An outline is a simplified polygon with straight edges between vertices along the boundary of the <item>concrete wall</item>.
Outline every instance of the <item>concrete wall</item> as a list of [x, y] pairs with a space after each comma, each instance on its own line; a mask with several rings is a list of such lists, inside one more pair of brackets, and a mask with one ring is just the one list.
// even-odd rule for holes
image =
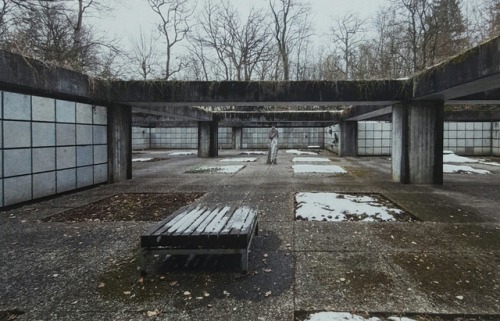
[[107, 109], [103, 107], [47, 98], [0, 91], [0, 145], [0, 206], [5, 206], [101, 183], [108, 182], [108, 160]]
[[361, 156], [384, 155], [391, 155], [392, 133], [392, 122], [382, 122], [368, 121], [366, 122], [358, 122], [358, 155]]
[[492, 123], [488, 122], [444, 122], [444, 149], [449, 150], [461, 155], [473, 155], [477, 156], [486, 155], [491, 155], [492, 151], [491, 149], [492, 145]]

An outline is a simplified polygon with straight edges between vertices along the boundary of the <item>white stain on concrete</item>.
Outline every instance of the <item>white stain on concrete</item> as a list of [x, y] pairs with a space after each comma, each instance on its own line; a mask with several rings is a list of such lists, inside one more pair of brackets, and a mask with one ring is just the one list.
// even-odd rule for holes
[[286, 153], [300, 155], [318, 155], [318, 153], [314, 152], [301, 151], [293, 149], [289, 150], [286, 150]]
[[[306, 321], [381, 321], [381, 318], [375, 317], [365, 318], [361, 316], [349, 313], [337, 312], [319, 312], [310, 315]], [[397, 317], [393, 316], [388, 318], [388, 320], [393, 321], [416, 321], [416, 320], [404, 317]]]
[[295, 157], [294, 159], [293, 157], [293, 162], [331, 162], [330, 159], [326, 158], [318, 157]]
[[292, 166], [294, 171], [294, 173], [324, 173], [343, 174], [348, 173], [342, 167], [334, 165], [317, 165], [301, 164], [299, 165], [294, 165]]
[[453, 174], [451, 173], [470, 174], [490, 174], [492, 173], [487, 170], [476, 169], [469, 166], [463, 165], [456, 165], [444, 164], [443, 167], [443, 172], [446, 173]]
[[230, 158], [226, 159], [222, 159], [221, 162], [254, 162], [258, 159], [256, 158]]

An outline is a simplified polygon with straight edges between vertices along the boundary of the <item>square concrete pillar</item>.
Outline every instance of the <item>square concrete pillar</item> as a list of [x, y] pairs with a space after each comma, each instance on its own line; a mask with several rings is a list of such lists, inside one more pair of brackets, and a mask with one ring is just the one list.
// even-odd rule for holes
[[340, 130], [339, 145], [339, 157], [355, 157], [358, 155], [357, 150], [358, 144], [357, 146], [358, 134], [358, 123], [355, 121], [349, 121], [345, 122], [341, 122], [339, 125]]
[[413, 101], [399, 104], [393, 107], [392, 146], [392, 172], [393, 180], [405, 184], [434, 184], [439, 185], [443, 183], [443, 133], [444, 103], [441, 101]]
[[232, 142], [233, 148], [237, 150], [241, 150], [242, 148], [242, 134], [243, 132], [242, 127], [232, 127]]
[[198, 157], [206, 158], [211, 157], [218, 157], [218, 122], [214, 121], [199, 121], [198, 124]]
[[132, 117], [131, 106], [113, 105], [107, 109], [107, 123], [108, 134], [107, 132], [108, 144], [108, 182], [111, 183], [127, 180], [132, 178]]

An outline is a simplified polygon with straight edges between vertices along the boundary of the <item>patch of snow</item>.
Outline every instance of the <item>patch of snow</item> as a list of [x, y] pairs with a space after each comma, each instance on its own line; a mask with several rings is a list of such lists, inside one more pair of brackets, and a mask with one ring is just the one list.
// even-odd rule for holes
[[228, 159], [222, 159], [221, 162], [255, 162], [257, 158], [230, 158]]
[[446, 173], [453, 173], [480, 174], [490, 174], [492, 173], [486, 170], [476, 169], [475, 169], [469, 166], [462, 166], [445, 164], [443, 166], [443, 172]]
[[153, 160], [153, 158], [134, 158], [133, 157], [132, 162], [147, 162]]
[[466, 157], [459, 156], [453, 153], [449, 154], [444, 154], [443, 158], [443, 162], [446, 163], [477, 163], [480, 161], [478, 160]]
[[192, 171], [190, 172], [204, 172], [215, 173], [232, 174], [237, 172], [245, 167], [244, 165], [227, 165], [225, 166], [203, 166], [199, 167]]
[[245, 151], [247, 152], [242, 152], [239, 154], [246, 155], [266, 155], [267, 153], [268, 152], [260, 151]]
[[500, 166], [500, 165], [499, 163], [491, 162], [480, 162], [480, 164], [488, 165], [493, 166]]
[[293, 150], [286, 150], [286, 153], [292, 154], [303, 155], [318, 155], [318, 153], [314, 152], [301, 151], [292, 149]]
[[295, 213], [297, 218], [306, 220], [317, 221], [327, 221], [334, 222], [347, 221], [354, 216], [356, 221], [372, 222], [375, 221], [396, 221], [395, 215], [402, 214], [402, 210], [395, 208], [390, 208], [382, 204], [372, 196], [331, 193], [297, 193], [296, 198], [297, 208]]
[[443, 154], [447, 155], [445, 154], [454, 154], [454, 152], [453, 151], [445, 150], [444, 149]]
[[316, 157], [295, 157], [294, 159], [293, 157], [293, 162], [331, 162], [330, 159], [326, 158]]
[[344, 169], [338, 166], [334, 165], [293, 165], [292, 168], [293, 166], [294, 173], [330, 173], [343, 174], [348, 172], [344, 170]]
[[170, 156], [180, 156], [193, 155], [197, 154], [194, 152], [174, 152], [167, 154]]

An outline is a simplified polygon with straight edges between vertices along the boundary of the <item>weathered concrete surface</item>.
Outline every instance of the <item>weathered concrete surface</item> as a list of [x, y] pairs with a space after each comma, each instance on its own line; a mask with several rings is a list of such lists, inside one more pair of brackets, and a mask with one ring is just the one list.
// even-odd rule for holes
[[166, 106], [210, 106], [214, 105], [249, 106], [274, 105], [282, 103], [288, 103], [313, 106], [318, 105], [384, 104], [388, 105], [394, 102], [411, 98], [411, 83], [400, 80], [376, 80], [372, 81], [303, 81], [281, 82], [238, 82], [234, 81], [206, 82], [195, 81], [179, 82], [151, 81], [147, 82], [137, 81], [117, 81], [112, 84], [110, 100], [141, 106], [143, 104], [160, 103]]
[[107, 109], [108, 121], [108, 170], [109, 182], [114, 183], [132, 178], [132, 117], [131, 108], [127, 106], [112, 106]]
[[[412, 78], [413, 84], [413, 96], [415, 99], [428, 100], [449, 100], [484, 92], [500, 88], [500, 36], [498, 36], [449, 60], [424, 71]], [[489, 97], [482, 97], [487, 100]], [[474, 103], [474, 98], [470, 100]]]
[[392, 151], [392, 174], [395, 181], [407, 184], [442, 184], [443, 180], [443, 118], [444, 110], [442, 101], [414, 101], [403, 103], [393, 106]]
[[[492, 171], [491, 175], [445, 175], [443, 186], [420, 186], [395, 184], [391, 178], [391, 162], [386, 158], [339, 158], [325, 151], [320, 154], [350, 172], [344, 175], [293, 174], [292, 166], [293, 155], [280, 150], [277, 166], [265, 165], [266, 155], [257, 155], [258, 159], [236, 174], [188, 174], [184, 172], [201, 165], [220, 165], [221, 158], [242, 157], [236, 150], [223, 150], [217, 159], [201, 159], [194, 156], [168, 156], [169, 152], [134, 155], [168, 159], [149, 163], [134, 163], [134, 179], [55, 198], [0, 213], [0, 289], [0, 311], [17, 309], [26, 312], [16, 320], [291, 320], [305, 312], [326, 310], [425, 314], [489, 315], [493, 321], [500, 318], [499, 262], [500, 258], [500, 198], [499, 193], [500, 167], [480, 164], [474, 166]], [[138, 285], [137, 262], [139, 235], [153, 223], [139, 222], [42, 223], [42, 218], [123, 192], [141, 192], [160, 193], [193, 191], [206, 193], [196, 202], [213, 205], [232, 204], [236, 205], [251, 204], [258, 207], [260, 232], [252, 246], [249, 275], [241, 275], [238, 271], [239, 258], [207, 258], [185, 262], [179, 259], [159, 260], [151, 263], [144, 286]], [[294, 221], [294, 192], [317, 192], [380, 193], [422, 220], [414, 223], [335, 223]], [[162, 314], [149, 319], [145, 313], [157, 309]]]

